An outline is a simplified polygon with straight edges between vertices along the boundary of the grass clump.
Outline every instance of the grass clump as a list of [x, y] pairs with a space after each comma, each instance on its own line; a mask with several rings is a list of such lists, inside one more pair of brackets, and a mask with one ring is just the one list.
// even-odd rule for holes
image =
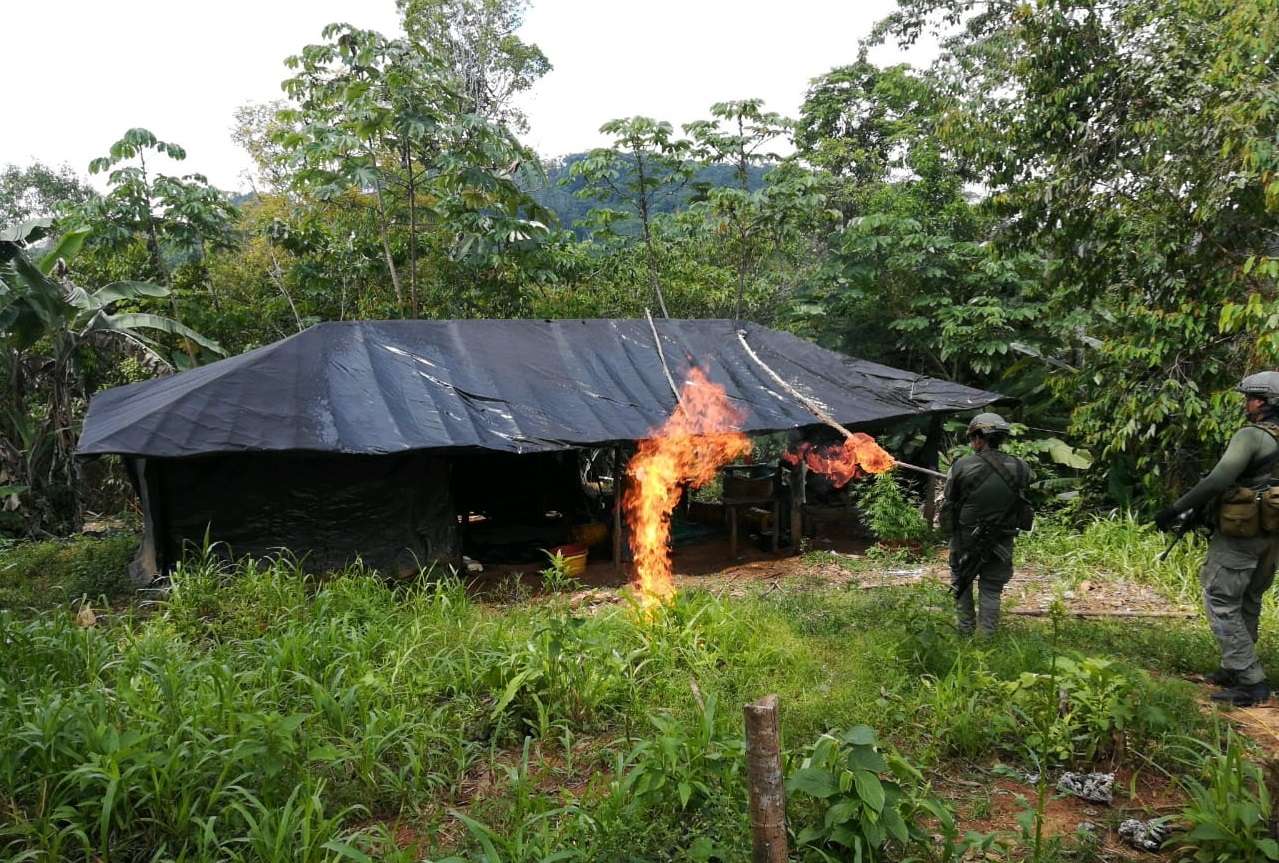
[[1171, 599], [1189, 603], [1196, 602], [1200, 590], [1197, 573], [1206, 543], [1199, 535], [1186, 535], [1163, 561], [1157, 560], [1171, 538], [1142, 522], [1132, 512], [1112, 512], [1105, 515], [1090, 515], [1082, 525], [1073, 525], [1063, 517], [1039, 519], [1032, 531], [1021, 536], [1017, 542], [1018, 554], [1025, 560], [1045, 567], [1075, 582], [1109, 576], [1155, 587]]
[[93, 602], [105, 597], [109, 601], [127, 596], [131, 591], [128, 575], [129, 564], [138, 546], [138, 539], [133, 533], [115, 533], [100, 537], [84, 535], [66, 539], [16, 543], [0, 540], [0, 609], [44, 609], [67, 605], [83, 599]]

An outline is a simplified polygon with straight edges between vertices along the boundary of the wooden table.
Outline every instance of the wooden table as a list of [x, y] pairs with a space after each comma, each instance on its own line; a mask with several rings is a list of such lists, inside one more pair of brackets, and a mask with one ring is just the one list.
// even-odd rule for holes
[[773, 552], [777, 552], [779, 547], [780, 527], [780, 499], [775, 495], [745, 498], [734, 498], [726, 497], [722, 499], [722, 503], [729, 516], [730, 530], [730, 554], [733, 559], [737, 559], [738, 533], [738, 512], [742, 507], [751, 506], [770, 505], [772, 510], [771, 529], [771, 548]]

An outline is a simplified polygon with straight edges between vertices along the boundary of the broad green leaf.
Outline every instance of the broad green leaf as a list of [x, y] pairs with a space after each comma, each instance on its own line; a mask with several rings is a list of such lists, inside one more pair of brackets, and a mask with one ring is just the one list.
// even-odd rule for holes
[[139, 329], [150, 329], [189, 339], [210, 351], [225, 356], [225, 350], [216, 342], [205, 337], [185, 325], [171, 319], [148, 313], [124, 313], [113, 315], [100, 313], [95, 316], [86, 329], [114, 331], [125, 331]]
[[1194, 841], [1204, 840], [1223, 841], [1228, 841], [1232, 839], [1231, 835], [1221, 830], [1217, 825], [1210, 823], [1202, 823], [1198, 825], [1186, 835], [1186, 839]]
[[853, 746], [849, 752], [846, 763], [849, 769], [855, 770], [860, 769], [877, 773], [887, 772], [888, 766], [882, 755], [869, 745]]
[[885, 793], [879, 778], [875, 774], [865, 770], [857, 770], [854, 774], [854, 780], [858, 794], [868, 807], [876, 812], [880, 812], [883, 808], [885, 801]]
[[53, 219], [45, 218], [36, 218], [0, 229], [0, 242], [4, 242], [29, 244], [37, 242], [49, 234], [53, 223]]
[[898, 811], [891, 807], [884, 809], [881, 815], [881, 820], [888, 833], [896, 840], [903, 843], [907, 842], [909, 838], [909, 832], [907, 824]]
[[864, 725], [858, 725], [850, 729], [843, 735], [842, 739], [847, 743], [857, 746], [872, 746], [876, 744], [877, 740], [876, 735], [874, 730], [868, 726]]
[[150, 283], [134, 281], [123, 281], [109, 284], [103, 287], [89, 295], [96, 308], [102, 308], [116, 301], [134, 299], [140, 297], [149, 297], [158, 298], [170, 296], [170, 292], [168, 288]]
[[857, 814], [861, 807], [860, 801], [852, 800], [843, 800], [829, 807], [826, 811], [824, 818], [825, 825], [828, 829], [847, 821]]
[[39, 268], [44, 275], [49, 275], [60, 258], [69, 262], [76, 256], [91, 232], [87, 227], [66, 232], [60, 237], [55, 245], [40, 261]]
[[820, 799], [826, 798], [838, 793], [839, 787], [836, 778], [830, 772], [820, 768], [809, 767], [802, 768], [794, 773], [786, 783], [787, 790], [793, 792], [798, 791]]
[[1056, 463], [1080, 470], [1086, 470], [1092, 466], [1092, 456], [1086, 450], [1076, 449], [1057, 438], [1050, 438], [1046, 441], [1048, 454]]

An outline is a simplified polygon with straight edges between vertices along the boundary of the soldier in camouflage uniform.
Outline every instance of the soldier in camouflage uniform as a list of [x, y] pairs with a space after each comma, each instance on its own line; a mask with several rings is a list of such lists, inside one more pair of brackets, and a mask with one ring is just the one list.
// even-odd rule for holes
[[1221, 652], [1221, 666], [1208, 678], [1222, 688], [1212, 699], [1245, 707], [1268, 699], [1271, 691], [1255, 650], [1263, 596], [1274, 582], [1279, 536], [1262, 532], [1250, 537], [1226, 536], [1217, 524], [1216, 508], [1226, 490], [1239, 487], [1261, 492], [1277, 481], [1271, 474], [1279, 463], [1279, 372], [1270, 371], [1247, 376], [1237, 388], [1246, 398], [1244, 410], [1249, 423], [1236, 431], [1220, 461], [1199, 483], [1154, 518], [1160, 530], [1170, 530], [1185, 513], [1202, 512], [1215, 527], [1200, 575], [1206, 615]]
[[[1020, 505], [1031, 480], [1031, 470], [1023, 460], [999, 451], [1009, 432], [1009, 424], [997, 413], [981, 413], [968, 425], [968, 436], [974, 452], [955, 461], [947, 477], [941, 514], [942, 527], [951, 532], [950, 559], [952, 589], [955, 594], [958, 630], [965, 635], [972, 634], [975, 627], [983, 635], [993, 634], [998, 626], [1002, 590], [1013, 575], [1013, 545], [1018, 526]], [[974, 589], [979, 593], [978, 614], [974, 610]]]

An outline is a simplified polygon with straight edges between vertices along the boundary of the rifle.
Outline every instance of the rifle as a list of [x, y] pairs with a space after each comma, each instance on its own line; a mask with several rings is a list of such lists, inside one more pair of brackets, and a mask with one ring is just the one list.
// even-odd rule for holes
[[956, 562], [954, 576], [950, 586], [956, 596], [961, 594], [970, 587], [980, 574], [981, 569], [988, 561], [993, 549], [993, 536], [996, 526], [993, 522], [987, 521], [976, 524], [971, 533], [968, 550], [963, 553]]
[[1186, 535], [1194, 530], [1199, 522], [1197, 510], [1187, 510], [1178, 516], [1170, 532], [1172, 536], [1164, 550], [1157, 558], [1157, 562], [1163, 562]]

